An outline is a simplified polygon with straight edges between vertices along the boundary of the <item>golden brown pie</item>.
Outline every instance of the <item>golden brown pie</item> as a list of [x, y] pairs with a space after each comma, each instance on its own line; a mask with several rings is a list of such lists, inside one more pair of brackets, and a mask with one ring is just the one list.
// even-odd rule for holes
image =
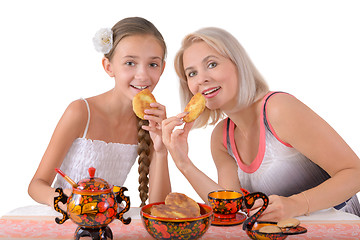
[[165, 204], [161, 204], [152, 206], [150, 212], [151, 210], [151, 215], [158, 216], [158, 217], [175, 218], [191, 218], [200, 216], [200, 208], [198, 204], [192, 199], [181, 193], [169, 193], [166, 198], [165, 200]]
[[144, 115], [145, 115], [144, 111], [145, 109], [149, 109], [151, 108], [150, 105], [151, 103], [156, 102], [155, 98], [152, 93], [147, 89], [145, 89], [135, 95], [132, 101], [133, 109], [133, 110], [138, 117], [142, 119], [144, 119]]
[[184, 112], [190, 112], [182, 119], [186, 122], [191, 122], [193, 121], [200, 116], [200, 114], [204, 111], [206, 102], [205, 99], [205, 97], [199, 92], [192, 97], [189, 102], [185, 108]]

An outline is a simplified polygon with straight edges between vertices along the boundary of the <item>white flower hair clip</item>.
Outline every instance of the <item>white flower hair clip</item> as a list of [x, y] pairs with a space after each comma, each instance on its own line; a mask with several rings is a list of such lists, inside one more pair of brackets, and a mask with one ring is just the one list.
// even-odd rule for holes
[[100, 28], [102, 29], [98, 30], [93, 38], [93, 43], [95, 47], [95, 49], [99, 52], [103, 52], [101, 53], [105, 54], [109, 53], [113, 46], [113, 33], [111, 29], [109, 28]]

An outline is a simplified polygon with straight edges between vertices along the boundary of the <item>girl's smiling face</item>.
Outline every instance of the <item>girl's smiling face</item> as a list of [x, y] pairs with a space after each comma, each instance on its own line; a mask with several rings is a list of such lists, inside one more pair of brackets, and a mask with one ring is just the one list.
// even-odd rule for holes
[[115, 90], [121, 92], [130, 99], [131, 99], [140, 91], [147, 88], [151, 91], [155, 88], [165, 67], [165, 63], [163, 57], [163, 50], [157, 39], [151, 35], [134, 35], [123, 38], [116, 47], [114, 55], [110, 62], [109, 61], [107, 69], [104, 63], [104, 67], [110, 76], [115, 78]]
[[185, 50], [183, 56], [183, 63], [189, 89], [194, 94], [200, 92], [206, 97], [206, 105], [209, 109], [213, 110], [221, 108], [222, 110], [231, 109], [237, 104], [238, 82], [238, 78], [237, 69], [234, 63], [229, 59], [224, 57], [202, 40], [194, 43]]

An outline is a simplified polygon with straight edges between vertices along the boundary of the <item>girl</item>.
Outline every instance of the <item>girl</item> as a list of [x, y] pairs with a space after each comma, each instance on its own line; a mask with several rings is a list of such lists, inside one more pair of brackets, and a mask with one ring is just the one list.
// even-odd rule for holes
[[[321, 118], [296, 98], [286, 93], [270, 92], [266, 83], [255, 67], [238, 41], [226, 31], [216, 28], [204, 28], [184, 38], [181, 48], [175, 58], [175, 68], [180, 80], [183, 105], [195, 94], [200, 91], [206, 98], [206, 110], [195, 123], [197, 128], [206, 125], [210, 119], [210, 124], [217, 124], [212, 133], [211, 142], [211, 151], [218, 174], [218, 183], [214, 182], [194, 165], [188, 156], [188, 134], [194, 123], [186, 123], [182, 129], [173, 129], [183, 124], [182, 118], [187, 114], [183, 113], [162, 121], [163, 140], [177, 167], [189, 181], [202, 199], [207, 202], [207, 195], [211, 190], [226, 189], [238, 190], [242, 187], [252, 192], [259, 191], [269, 195], [269, 206], [259, 219], [276, 221], [331, 207], [360, 215], [360, 206], [355, 194], [360, 191], [360, 183], [357, 179], [360, 174], [360, 162], [357, 156], [337, 133]], [[252, 210], [251, 215], [261, 206], [262, 202], [258, 201]], [[221, 120], [224, 115], [228, 117]]]
[[166, 53], [166, 45], [161, 34], [151, 22], [138, 17], [124, 19], [115, 24], [112, 29], [101, 29], [94, 38], [95, 47], [104, 53], [102, 64], [107, 74], [115, 79], [115, 87], [109, 91], [94, 97], [76, 100], [69, 105], [58, 124], [37, 170], [28, 188], [29, 195], [37, 202], [53, 206], [53, 200], [56, 195], [54, 189], [61, 186], [67, 194], [71, 193], [70, 186], [61, 176], [57, 177], [53, 187], [51, 187], [56, 174], [54, 168], [59, 168], [76, 182], [88, 176], [87, 169], [92, 166], [96, 168], [96, 176], [104, 179], [113, 185], [122, 186], [132, 166], [139, 154], [139, 176], [141, 205], [145, 205], [149, 193], [149, 202], [164, 201], [167, 194], [171, 192], [167, 161], [167, 151], [162, 141], [160, 124], [166, 117], [165, 107], [157, 102], [152, 104], [153, 109], [146, 111], [146, 118], [149, 122], [148, 126], [137, 118], [132, 109], [132, 98], [140, 91], [147, 88], [152, 92], [164, 70]]

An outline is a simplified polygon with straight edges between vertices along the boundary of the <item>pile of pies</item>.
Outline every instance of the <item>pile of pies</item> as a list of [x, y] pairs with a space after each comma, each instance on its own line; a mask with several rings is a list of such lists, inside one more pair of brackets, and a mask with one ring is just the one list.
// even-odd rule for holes
[[293, 218], [289, 218], [278, 222], [276, 225], [268, 225], [260, 228], [259, 231], [259, 232], [264, 233], [278, 233], [282, 232], [282, 229], [295, 228], [300, 224], [300, 221], [297, 219]]
[[154, 216], [168, 218], [192, 218], [200, 216], [200, 208], [197, 202], [185, 195], [186, 194], [172, 192], [168, 194], [165, 200], [165, 204], [153, 205], [150, 210], [150, 214]]
[[205, 99], [205, 97], [199, 92], [192, 97], [189, 102], [185, 108], [184, 112], [190, 112], [182, 119], [186, 122], [191, 122], [193, 121], [200, 116], [200, 114], [204, 111], [206, 102]]
[[134, 112], [139, 118], [144, 120], [144, 114], [145, 116], [144, 110], [152, 108], [150, 105], [151, 103], [156, 102], [155, 98], [152, 93], [147, 89], [145, 89], [135, 95], [132, 101], [133, 109]]

